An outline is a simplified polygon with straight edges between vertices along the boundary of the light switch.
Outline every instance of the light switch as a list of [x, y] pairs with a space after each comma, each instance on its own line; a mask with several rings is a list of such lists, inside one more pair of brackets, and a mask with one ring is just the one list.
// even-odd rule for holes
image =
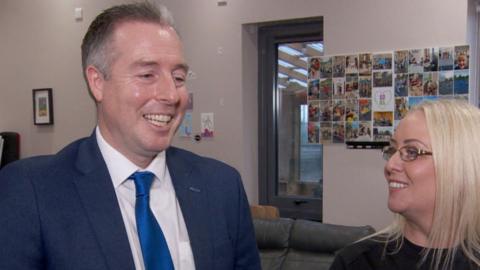
[[83, 19], [83, 9], [81, 8], [75, 8], [74, 10], [74, 14], [75, 20], [80, 21]]

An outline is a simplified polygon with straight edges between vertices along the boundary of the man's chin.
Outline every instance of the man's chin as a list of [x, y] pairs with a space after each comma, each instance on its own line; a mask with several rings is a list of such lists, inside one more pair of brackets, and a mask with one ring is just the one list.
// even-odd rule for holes
[[169, 136], [168, 138], [164, 138], [157, 140], [154, 142], [148, 145], [147, 150], [148, 148], [148, 152], [154, 153], [157, 154], [163, 151], [164, 151], [170, 147], [172, 141], [172, 137]]

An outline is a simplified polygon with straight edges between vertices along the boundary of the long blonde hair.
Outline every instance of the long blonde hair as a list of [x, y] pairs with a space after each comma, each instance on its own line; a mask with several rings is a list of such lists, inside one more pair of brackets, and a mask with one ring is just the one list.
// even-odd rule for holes
[[[425, 262], [428, 256], [432, 255], [431, 269], [452, 269], [455, 256], [459, 250], [475, 265], [480, 266], [480, 110], [464, 101], [456, 100], [439, 100], [437, 101], [426, 101], [411, 109], [409, 113], [416, 111], [420, 111], [424, 113], [431, 142], [436, 178], [436, 195], [432, 226], [428, 236], [428, 247], [424, 249], [421, 263]], [[393, 223], [386, 228], [371, 236], [372, 237], [383, 235], [382, 239], [387, 243], [396, 243], [396, 250], [400, 249], [403, 243], [403, 232], [406, 220], [400, 215], [396, 213]], [[446, 246], [451, 248], [445, 249], [438, 248]]]

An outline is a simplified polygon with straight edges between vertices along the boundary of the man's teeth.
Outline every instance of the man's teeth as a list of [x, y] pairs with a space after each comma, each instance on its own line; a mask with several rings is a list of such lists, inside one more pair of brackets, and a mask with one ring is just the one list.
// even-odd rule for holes
[[154, 125], [159, 126], [164, 126], [168, 124], [172, 118], [170, 115], [156, 114], [145, 114], [144, 117], [145, 119]]
[[407, 185], [402, 183], [396, 182], [389, 182], [389, 187], [392, 188], [399, 189], [406, 188], [407, 186]]

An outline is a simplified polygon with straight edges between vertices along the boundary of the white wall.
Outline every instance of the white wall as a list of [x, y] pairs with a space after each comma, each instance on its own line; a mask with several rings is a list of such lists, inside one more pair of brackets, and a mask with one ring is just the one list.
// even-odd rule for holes
[[[367, 51], [390, 51], [397, 48], [419, 48], [440, 45], [463, 44], [467, 42], [467, 0], [297, 0], [227, 0], [227, 6], [219, 8], [214, 0], [164, 0], [172, 11], [185, 44], [186, 57], [197, 77], [188, 84], [194, 94], [194, 131], [198, 133], [200, 112], [214, 112], [216, 138], [198, 143], [178, 138], [174, 143], [204, 155], [215, 157], [230, 163], [240, 171], [251, 203], [258, 202], [257, 117], [257, 68], [256, 33], [243, 25], [271, 21], [324, 15], [325, 54], [336, 54]], [[1, 0], [0, 5], [0, 58], [3, 64], [0, 68], [0, 131], [19, 131], [22, 137], [22, 157], [53, 153], [72, 140], [90, 134], [95, 124], [95, 107], [89, 97], [81, 74], [80, 53], [81, 39], [93, 17], [103, 9], [121, 0], [73, 0], [69, 1], [47, 0], [38, 1], [24, 0]], [[347, 150], [341, 145], [325, 147], [324, 182], [324, 222], [347, 224], [371, 224], [379, 228], [390, 222], [390, 215], [386, 209], [386, 187], [383, 180], [382, 163], [377, 150]], [[31, 88], [53, 87], [54, 91], [55, 125], [51, 127], [37, 127], [32, 124]], [[85, 19], [79, 23], [73, 19], [74, 6], [84, 8]]]

